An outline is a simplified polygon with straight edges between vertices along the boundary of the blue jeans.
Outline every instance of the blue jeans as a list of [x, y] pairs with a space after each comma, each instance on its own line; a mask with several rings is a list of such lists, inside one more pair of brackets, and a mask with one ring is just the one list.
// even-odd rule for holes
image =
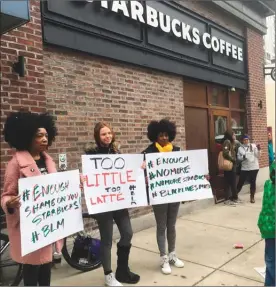
[[266, 271], [265, 282], [265, 286], [275, 286], [275, 238], [271, 239], [265, 239], [265, 255]]

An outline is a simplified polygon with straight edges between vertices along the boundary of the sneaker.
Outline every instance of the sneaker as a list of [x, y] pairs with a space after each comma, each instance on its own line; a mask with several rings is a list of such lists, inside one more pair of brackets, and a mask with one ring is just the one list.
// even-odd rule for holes
[[178, 268], [183, 268], [184, 266], [184, 262], [177, 258], [176, 254], [174, 253], [176, 252], [171, 252], [169, 255], [169, 262], [172, 266], [173, 265]]
[[105, 286], [124, 286], [121, 283], [116, 280], [114, 273], [109, 273], [111, 274], [105, 275]]
[[161, 258], [161, 265], [160, 263], [162, 273], [168, 275], [166, 274], [171, 274], [171, 268], [169, 263], [169, 259], [167, 255], [163, 256]]
[[236, 206], [235, 202], [234, 202], [230, 200], [228, 200], [224, 201], [224, 203], [225, 205], [235, 207]]
[[234, 203], [239, 204], [243, 204], [243, 201], [241, 199], [237, 198], [238, 199], [233, 200]]

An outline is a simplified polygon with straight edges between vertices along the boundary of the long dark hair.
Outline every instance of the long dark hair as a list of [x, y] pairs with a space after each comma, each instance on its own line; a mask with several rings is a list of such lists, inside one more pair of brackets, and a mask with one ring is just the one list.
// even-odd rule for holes
[[233, 130], [230, 129], [228, 130], [224, 133], [224, 141], [227, 140], [228, 140], [232, 143], [234, 143], [233, 134], [234, 134]]

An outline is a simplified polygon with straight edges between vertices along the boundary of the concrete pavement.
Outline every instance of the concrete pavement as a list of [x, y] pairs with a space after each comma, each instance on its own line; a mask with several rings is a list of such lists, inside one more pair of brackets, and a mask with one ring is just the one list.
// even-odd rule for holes
[[[133, 239], [133, 247], [131, 251], [130, 261], [131, 269], [141, 275], [141, 280], [137, 286], [263, 286], [263, 279], [253, 268], [264, 266], [264, 243], [261, 238], [257, 225], [257, 221], [261, 206], [262, 193], [256, 193], [256, 204], [249, 203], [249, 194], [244, 194], [240, 197], [245, 200], [244, 204], [233, 207], [229, 207], [222, 204], [205, 206], [198, 209], [194, 208], [189, 212], [178, 218], [177, 225], [177, 253], [180, 258], [185, 261], [185, 267], [181, 269], [172, 268], [172, 275], [162, 275], [159, 266], [159, 258], [155, 235], [155, 227], [148, 228], [135, 233]], [[103, 286], [103, 273], [101, 268], [91, 272], [83, 273], [72, 268], [63, 260], [62, 266], [58, 269], [53, 269], [51, 286]], [[146, 226], [148, 222], [154, 222], [153, 214], [139, 218], [140, 226], [134, 230], [142, 229], [141, 225]], [[116, 244], [113, 248], [113, 268], [116, 269]], [[244, 244], [244, 249], [233, 249], [235, 242]]]

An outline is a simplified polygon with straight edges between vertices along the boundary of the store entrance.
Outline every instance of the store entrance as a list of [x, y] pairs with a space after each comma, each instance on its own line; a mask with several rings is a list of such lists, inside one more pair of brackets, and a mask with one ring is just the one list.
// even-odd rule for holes
[[208, 150], [209, 169], [210, 179], [216, 202], [224, 199], [224, 177], [223, 172], [219, 171], [217, 165], [218, 155], [222, 148], [224, 133], [228, 128], [232, 128], [235, 132], [238, 138], [244, 131], [244, 125], [245, 111], [241, 103], [244, 101], [244, 93], [240, 91], [238, 92], [230, 92], [227, 88], [203, 83], [186, 82], [185, 80], [184, 85], [185, 121], [186, 145], [187, 150], [204, 149]]

